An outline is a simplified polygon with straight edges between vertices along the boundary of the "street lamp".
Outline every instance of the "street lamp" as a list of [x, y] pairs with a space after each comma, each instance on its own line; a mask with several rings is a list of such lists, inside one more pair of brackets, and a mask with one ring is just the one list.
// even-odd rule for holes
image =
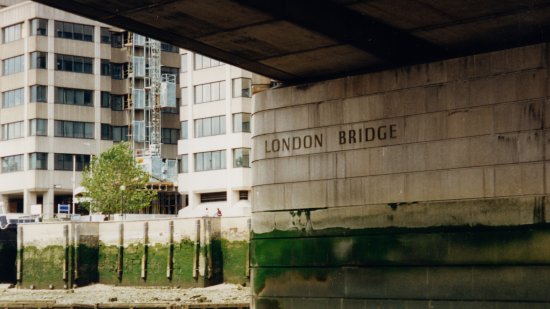
[[121, 220], [123, 220], [124, 213], [123, 204], [123, 193], [126, 189], [126, 186], [125, 185], [121, 185], [119, 188], [121, 193]]

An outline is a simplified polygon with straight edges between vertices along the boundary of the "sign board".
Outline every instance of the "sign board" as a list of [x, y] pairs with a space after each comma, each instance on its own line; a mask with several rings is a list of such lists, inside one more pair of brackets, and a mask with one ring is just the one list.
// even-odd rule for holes
[[42, 205], [40, 204], [35, 204], [30, 206], [30, 214], [33, 215], [42, 215]]
[[60, 213], [69, 214], [70, 212], [70, 204], [58, 204], [58, 213]]

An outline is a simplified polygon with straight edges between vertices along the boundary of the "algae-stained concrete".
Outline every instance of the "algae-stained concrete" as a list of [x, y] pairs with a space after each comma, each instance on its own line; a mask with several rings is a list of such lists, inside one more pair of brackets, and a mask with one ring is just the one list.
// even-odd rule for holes
[[108, 284], [130, 286], [174, 286], [185, 287], [206, 286], [224, 282], [233, 283], [247, 283], [248, 277], [249, 218], [198, 218], [186, 219], [85, 223], [28, 224], [20, 226], [20, 244], [18, 269], [20, 272], [18, 284], [23, 288], [68, 288], [97, 282]]
[[0, 282], [5, 283], [16, 283], [16, 258], [17, 254], [16, 233], [16, 229], [11, 229], [0, 230], [0, 263], [1, 267], [0, 276]]
[[252, 281], [256, 308], [297, 308], [312, 307], [361, 308], [376, 304], [381, 308], [419, 304], [434, 302], [459, 305], [461, 301], [486, 303], [491, 306], [509, 302], [521, 307], [531, 302], [550, 302], [539, 286], [546, 286], [550, 260], [545, 244], [550, 231], [547, 200], [550, 193], [547, 150], [549, 145], [548, 44], [524, 47], [386, 71], [266, 91], [255, 96], [253, 147], [253, 208], [251, 249]]

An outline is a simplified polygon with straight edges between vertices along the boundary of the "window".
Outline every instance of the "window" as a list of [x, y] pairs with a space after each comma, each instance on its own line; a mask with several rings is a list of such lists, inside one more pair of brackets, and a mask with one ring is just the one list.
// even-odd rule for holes
[[73, 154], [55, 153], [54, 156], [54, 169], [56, 170], [73, 171], [73, 155], [75, 158], [76, 163], [75, 170], [78, 171], [82, 171], [90, 162], [90, 155], [77, 154]]
[[161, 110], [162, 114], [179, 114], [179, 108], [177, 107], [163, 107]]
[[163, 51], [176, 53], [179, 52], [179, 48], [175, 46], [168, 43], [162, 42], [161, 43], [161, 50]]
[[105, 108], [109, 108], [111, 105], [111, 94], [108, 92], [102, 91], [101, 94], [101, 103], [100, 101], [101, 107]]
[[111, 109], [115, 111], [122, 111], [124, 110], [124, 106], [125, 96], [123, 95], [111, 95]]
[[222, 169], [226, 168], [226, 150], [219, 150], [221, 151], [216, 151], [197, 153], [195, 155], [195, 170], [196, 172], [200, 171], [204, 171]]
[[233, 92], [233, 96], [234, 98], [239, 97], [252, 97], [252, 80], [247, 78], [238, 78], [232, 80]]
[[30, 131], [30, 136], [47, 136], [47, 128], [48, 120], [46, 119], [30, 119], [30, 128], [29, 133]]
[[250, 148], [235, 148], [237, 149], [233, 149], [233, 167], [237, 168], [238, 167], [250, 167]]
[[43, 103], [47, 102], [47, 86], [43, 85], [34, 85], [30, 87], [30, 102], [34, 103], [37, 102], [43, 102]]
[[18, 73], [23, 71], [24, 69], [24, 55], [14, 57], [3, 60], [3, 75], [8, 75]]
[[251, 114], [247, 113], [235, 113], [237, 114], [233, 114], [233, 132], [236, 133], [242, 132], [246, 132], [250, 133], [251, 131], [250, 124], [250, 120]]
[[55, 120], [54, 127], [55, 131], [54, 131], [56, 137], [80, 138], [87, 139], [94, 139], [94, 123], [69, 121]]
[[176, 84], [179, 84], [179, 68], [173, 67], [162, 66], [161, 69], [161, 75], [164, 74], [174, 75], [176, 78]]
[[106, 44], [110, 44], [111, 42], [111, 33], [109, 29], [107, 28], [101, 27], [100, 30], [100, 42]]
[[21, 154], [22, 155], [18, 155], [2, 157], [2, 173], [7, 173], [11, 172], [22, 171], [23, 169], [23, 155]]
[[188, 67], [187, 63], [188, 55], [187, 53], [181, 55], [181, 59], [180, 68], [181, 72], [186, 72], [188, 71]]
[[184, 140], [187, 139], [188, 139], [188, 121], [182, 121], [180, 126], [180, 130], [181, 134], [180, 138]]
[[60, 54], [56, 54], [56, 70], [72, 72], [78, 73], [82, 73], [93, 74], [93, 58], [84, 57]]
[[93, 90], [66, 88], [55, 87], [55, 103], [58, 104], [78, 105], [85, 106], [93, 106]]
[[2, 106], [3, 108], [7, 108], [22, 105], [24, 102], [24, 88], [19, 88], [12, 90], [6, 91], [2, 93]]
[[161, 131], [161, 142], [165, 144], [177, 144], [178, 139], [180, 134], [179, 129], [167, 128], [162, 128]]
[[48, 23], [48, 19], [44, 19], [36, 18], [37, 19], [32, 19], [30, 22], [30, 35], [33, 36], [47, 36]]
[[21, 39], [21, 35], [22, 23], [21, 23], [6, 27], [2, 29], [3, 43], [8, 43], [16, 40]]
[[188, 156], [189, 155], [185, 154], [181, 156], [180, 167], [180, 173], [188, 173]]
[[227, 192], [214, 192], [210, 193], [203, 193], [200, 195], [201, 203], [211, 202], [226, 201], [227, 201]]
[[2, 140], [8, 140], [25, 137], [24, 136], [24, 132], [23, 127], [24, 127], [24, 123], [23, 121], [19, 121], [19, 122], [8, 123], [2, 125]]
[[77, 40], [93, 42], [94, 32], [94, 27], [88, 25], [76, 24], [67, 22], [55, 21], [55, 36], [57, 37]]
[[47, 52], [32, 52], [30, 55], [30, 68], [33, 69], [47, 69]]
[[212, 83], [199, 85], [195, 86], [195, 103], [197, 104], [215, 101], [221, 100], [225, 99], [225, 81], [216, 82]]
[[123, 33], [119, 32], [111, 32], [111, 47], [116, 48], [122, 48], [123, 46], [124, 36], [123, 38]]
[[112, 140], [113, 138], [112, 133], [112, 129], [111, 125], [102, 123], [101, 126], [101, 139], [104, 140]]
[[119, 126], [117, 127], [113, 126], [112, 129], [112, 138], [114, 142], [127, 141], [128, 141], [128, 127], [126, 126]]
[[223, 65], [224, 63], [221, 62], [199, 54], [194, 54], [195, 64], [194, 68], [196, 70]]
[[100, 70], [100, 74], [104, 76], [110, 76], [111, 74], [110, 64], [109, 60], [103, 59], [101, 59]]
[[188, 89], [187, 87], [183, 87], [182, 89], [181, 87], [181, 106], [187, 106], [188, 104]]
[[111, 63], [111, 75], [112, 79], [114, 79], [121, 80], [125, 78], [125, 64], [121, 63]]
[[243, 190], [239, 191], [239, 200], [248, 200], [249, 191], [246, 191]]
[[218, 116], [214, 117], [199, 119], [195, 119], [195, 138], [202, 137], [211, 136], [224, 134], [226, 133], [225, 126], [225, 116]]
[[45, 153], [38, 152], [34, 153], [29, 153], [29, 170], [47, 170], [48, 153]]

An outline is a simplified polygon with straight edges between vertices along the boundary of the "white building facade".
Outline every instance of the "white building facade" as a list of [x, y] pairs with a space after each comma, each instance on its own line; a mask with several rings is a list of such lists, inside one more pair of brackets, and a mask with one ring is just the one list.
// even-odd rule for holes
[[210, 215], [237, 216], [250, 214], [251, 166], [251, 116], [253, 87], [269, 84], [269, 80], [241, 69], [228, 65], [207, 57], [181, 49], [181, 103], [180, 114], [182, 138], [178, 144], [178, 153], [181, 157], [180, 173], [178, 180], [179, 189], [186, 197], [188, 207], [179, 212], [185, 216]]
[[[132, 139], [132, 129], [128, 109], [128, 97], [130, 82], [128, 75], [129, 50], [128, 33], [107, 25], [30, 1], [0, 0], [0, 132], [0, 200], [6, 212], [29, 214], [33, 205], [42, 205], [42, 215], [46, 218], [56, 216], [58, 204], [71, 204], [74, 190], [80, 182], [82, 169], [93, 155], [97, 155], [117, 142]], [[215, 214], [219, 208], [223, 215], [249, 214], [249, 193], [251, 189], [251, 171], [250, 167], [251, 137], [252, 84], [267, 84], [269, 80], [203, 56], [162, 43], [161, 71], [179, 77], [176, 83], [178, 108], [162, 108], [162, 137], [161, 157], [168, 159], [179, 159], [179, 179], [173, 187], [180, 192], [173, 192], [148, 211], [152, 213], [195, 215]], [[73, 168], [77, 174], [73, 182]]]

